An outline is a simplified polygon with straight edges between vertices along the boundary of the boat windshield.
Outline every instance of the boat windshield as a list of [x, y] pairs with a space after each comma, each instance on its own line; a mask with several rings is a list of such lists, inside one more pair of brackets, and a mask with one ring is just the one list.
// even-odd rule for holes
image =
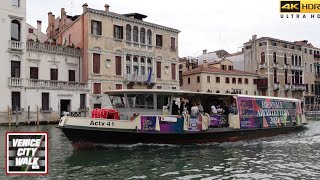
[[138, 108], [153, 109], [154, 107], [154, 103], [153, 94], [128, 94], [128, 101], [131, 108]]
[[110, 96], [110, 99], [113, 107], [116, 108], [121, 108], [125, 107], [125, 97], [123, 95], [119, 95], [117, 96]]

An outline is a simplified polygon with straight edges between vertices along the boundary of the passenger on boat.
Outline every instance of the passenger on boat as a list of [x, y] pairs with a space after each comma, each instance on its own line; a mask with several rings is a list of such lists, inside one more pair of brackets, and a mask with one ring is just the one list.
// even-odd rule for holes
[[173, 100], [172, 109], [172, 115], [179, 115], [179, 109], [178, 105], [177, 105], [175, 100]]
[[211, 106], [211, 115], [213, 115], [217, 114], [217, 110], [214, 104]]
[[230, 107], [230, 113], [237, 114], [238, 112], [237, 113], [237, 108], [235, 104], [235, 102], [233, 102]]
[[202, 105], [201, 106], [201, 101], [198, 101], [197, 103], [198, 109], [200, 114], [204, 113], [204, 109]]
[[191, 114], [192, 116], [200, 114], [199, 113], [199, 109], [196, 103], [197, 102], [193, 102], [193, 106], [191, 108]]
[[180, 110], [180, 115], [184, 115], [183, 114], [187, 115], [188, 113], [187, 107], [186, 106], [184, 102], [185, 101], [181, 101]]

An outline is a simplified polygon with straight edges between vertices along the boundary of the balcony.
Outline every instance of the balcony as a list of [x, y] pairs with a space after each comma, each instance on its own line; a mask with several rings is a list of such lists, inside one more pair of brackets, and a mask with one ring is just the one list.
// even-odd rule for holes
[[89, 91], [88, 86], [87, 84], [83, 83], [76, 82], [60, 81], [44, 80], [32, 79], [12, 78], [10, 76], [9, 81], [9, 86], [12, 87], [21, 87], [23, 86], [27, 88], [31, 88], [38, 89], [36, 88], [50, 89], [69, 90], [88, 91]]
[[273, 62], [275, 63], [273, 63], [273, 68], [279, 68], [279, 67], [278, 63]]
[[58, 46], [49, 44], [44, 44], [36, 42], [28, 41], [27, 44], [27, 50], [30, 51], [41, 52], [54, 54], [70, 56], [75, 57], [80, 57], [81, 55], [81, 50], [76, 48], [66, 47], [62, 46]]
[[23, 79], [21, 78], [9, 77], [8, 80], [8, 85], [11, 87], [22, 87], [23, 85]]
[[278, 83], [274, 83], [274, 85], [273, 89], [275, 90], [279, 90], [280, 88], [280, 84]]
[[303, 66], [291, 65], [291, 70], [302, 71], [303, 71], [304, 66], [303, 68]]
[[289, 69], [289, 65], [288, 64], [284, 64], [284, 69]]
[[318, 78], [320, 77], [320, 73], [315, 73], [315, 77]]
[[265, 69], [266, 67], [266, 63], [262, 63], [264, 64], [259, 64], [259, 68], [261, 69]]
[[18, 51], [22, 51], [23, 49], [23, 43], [22, 42], [10, 40], [9, 43], [9, 49], [11, 50]]
[[306, 86], [303, 84], [294, 84], [296, 85], [292, 85], [292, 91], [305, 91], [306, 90]]
[[314, 54], [314, 58], [316, 59], [320, 59], [320, 54]]
[[285, 91], [287, 91], [291, 89], [291, 84], [286, 83], [285, 86]]
[[138, 75], [132, 74], [128, 74], [125, 76], [125, 80], [128, 82], [143, 83], [155, 83], [155, 78], [156, 80], [155, 76], [151, 76], [150, 80], [148, 82], [149, 76], [147, 75]]

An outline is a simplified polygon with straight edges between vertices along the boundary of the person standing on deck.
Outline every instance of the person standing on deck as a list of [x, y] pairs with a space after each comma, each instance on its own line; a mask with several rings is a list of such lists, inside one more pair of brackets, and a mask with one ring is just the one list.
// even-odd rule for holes
[[217, 110], [214, 104], [211, 106], [211, 115], [213, 115], [217, 114]]
[[191, 108], [191, 115], [194, 116], [199, 114], [199, 109], [195, 102], [193, 102], [193, 106]]

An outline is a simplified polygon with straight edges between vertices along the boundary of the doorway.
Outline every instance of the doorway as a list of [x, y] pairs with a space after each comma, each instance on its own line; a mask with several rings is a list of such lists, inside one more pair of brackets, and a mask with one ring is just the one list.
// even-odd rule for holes
[[63, 115], [64, 110], [66, 112], [70, 112], [71, 111], [70, 106], [70, 100], [60, 100], [60, 115], [62, 118]]

